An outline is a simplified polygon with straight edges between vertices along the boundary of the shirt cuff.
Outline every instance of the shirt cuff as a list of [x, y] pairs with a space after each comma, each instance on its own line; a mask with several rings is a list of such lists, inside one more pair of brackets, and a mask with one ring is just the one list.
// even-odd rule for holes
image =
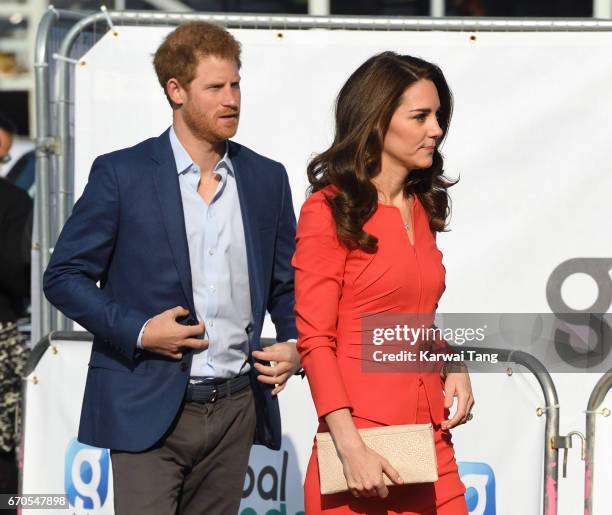
[[142, 349], [142, 339], [144, 332], [145, 328], [151, 319], [148, 319], [143, 325], [139, 333], [137, 341], [137, 347], [138, 349]]

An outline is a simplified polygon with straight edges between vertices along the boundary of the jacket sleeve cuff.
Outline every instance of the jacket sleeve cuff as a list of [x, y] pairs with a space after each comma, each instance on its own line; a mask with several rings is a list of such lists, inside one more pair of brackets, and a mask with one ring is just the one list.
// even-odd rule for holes
[[312, 350], [302, 357], [302, 365], [307, 375], [318, 418], [322, 418], [329, 413], [342, 408], [349, 408], [352, 412], [352, 406], [345, 388], [340, 372], [334, 351], [328, 347], [320, 347]]
[[298, 336], [298, 334], [295, 323], [295, 320], [291, 320], [291, 321], [283, 325], [276, 325], [276, 330], [277, 334], [276, 338], [278, 342], [291, 341], [291, 340], [296, 341]]
[[143, 330], [150, 317], [137, 311], [130, 310], [123, 314], [120, 327], [115, 337], [116, 349], [129, 359], [132, 360], [139, 356], [142, 351], [137, 347]]

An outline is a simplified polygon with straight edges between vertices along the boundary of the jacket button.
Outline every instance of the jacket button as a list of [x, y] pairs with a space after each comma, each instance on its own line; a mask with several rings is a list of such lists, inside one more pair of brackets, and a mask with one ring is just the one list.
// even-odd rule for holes
[[187, 363], [183, 362], [181, 362], [180, 368], [182, 372], [187, 371], [188, 365], [187, 367]]

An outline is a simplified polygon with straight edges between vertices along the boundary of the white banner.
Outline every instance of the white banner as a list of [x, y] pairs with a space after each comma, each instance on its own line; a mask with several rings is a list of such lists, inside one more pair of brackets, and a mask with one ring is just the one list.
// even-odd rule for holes
[[[243, 104], [238, 141], [287, 165], [297, 213], [306, 195], [305, 167], [311, 155], [324, 149], [331, 142], [334, 98], [350, 73], [369, 56], [386, 49], [423, 57], [441, 65], [455, 96], [455, 112], [444, 151], [448, 176], [462, 178], [450, 191], [453, 201], [452, 231], [438, 236], [447, 270], [447, 288], [439, 307], [441, 312], [549, 312], [562, 301], [571, 310], [610, 311], [610, 300], [604, 294], [596, 304], [597, 293], [611, 290], [612, 240], [604, 235], [611, 215], [612, 172], [607, 149], [612, 130], [610, 33], [487, 33], [312, 30], [240, 30], [232, 31], [243, 44], [242, 92]], [[531, 375], [474, 376], [476, 402], [474, 421], [453, 433], [471, 514], [532, 515], [541, 513], [545, 417], [537, 417], [535, 408], [543, 406], [543, 395]], [[171, 124], [171, 113], [151, 66], [152, 54], [171, 28], [119, 27], [117, 37], [109, 33], [83, 57], [86, 65], [75, 68], [76, 198], [81, 194], [94, 156], [130, 145], [159, 134]], [[258, 449], [253, 451], [241, 515], [293, 515], [302, 509], [301, 487], [317, 421], [306, 384], [294, 379], [281, 397], [285, 442], [280, 454]], [[584, 410], [598, 375], [578, 373], [554, 376], [561, 406], [561, 435], [573, 430], [584, 431]], [[44, 419], [47, 442], [57, 442], [57, 454], [33, 454], [26, 441], [26, 484], [54, 465], [54, 477], [64, 477], [64, 456], [77, 429], [56, 428], [53, 414]], [[611, 474], [609, 419], [599, 419], [595, 475], [596, 515], [607, 513], [612, 505], [611, 492], [602, 484]], [[583, 466], [576, 440], [568, 458], [568, 478], [559, 480], [559, 514], [566, 515], [582, 512]], [[80, 398], [75, 387], [62, 405], [78, 406]], [[565, 262], [570, 270], [567, 279], [554, 273]], [[84, 360], [70, 372], [83, 378]]]
[[[81, 341], [58, 340], [52, 342], [34, 370], [27, 378], [25, 394], [24, 446], [22, 492], [26, 494], [46, 494], [50, 495], [65, 494], [72, 511], [49, 509], [47, 513], [65, 514], [70, 513], [112, 515], [112, 477], [108, 450], [94, 448], [81, 444], [76, 440], [91, 346], [91, 342]], [[40, 513], [40, 509], [34, 507], [23, 511], [24, 515]]]

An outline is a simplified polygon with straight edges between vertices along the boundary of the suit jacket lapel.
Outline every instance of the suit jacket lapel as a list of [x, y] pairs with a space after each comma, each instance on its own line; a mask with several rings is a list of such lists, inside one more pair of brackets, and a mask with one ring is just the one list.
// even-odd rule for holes
[[169, 132], [167, 129], [154, 143], [152, 158], [155, 163], [153, 176], [158, 200], [168, 239], [184, 294], [187, 300], [190, 312], [195, 316], [196, 312], [194, 305], [188, 245], [184, 220], [183, 207], [175, 161], [169, 139]]
[[256, 175], [249, 167], [250, 163], [243, 155], [240, 144], [229, 141], [229, 157], [234, 169], [244, 230], [249, 276], [251, 303], [254, 316], [258, 319], [263, 313], [263, 290], [260, 258], [261, 254], [260, 247], [260, 239], [256, 233], [257, 228], [254, 223], [255, 211], [255, 204], [261, 200], [257, 194], [259, 187], [256, 179]]

